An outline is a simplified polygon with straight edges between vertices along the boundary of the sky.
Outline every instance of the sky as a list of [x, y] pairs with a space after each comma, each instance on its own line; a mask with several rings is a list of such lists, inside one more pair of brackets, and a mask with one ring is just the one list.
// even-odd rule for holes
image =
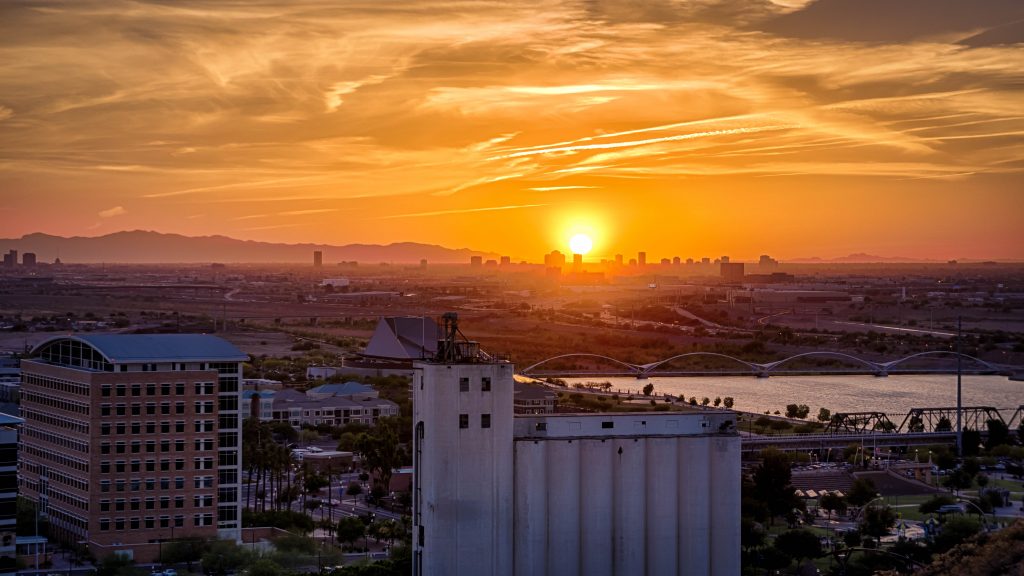
[[593, 239], [592, 260], [645, 250], [649, 260], [664, 257], [832, 257], [855, 253], [928, 259], [1024, 259], [1024, 43], [1024, 3], [1014, 0], [778, 0], [701, 0], [476, 2], [428, 1], [77, 1], [71, 2], [11, 1], [0, 4], [0, 218], [6, 238], [32, 233], [92, 236], [133, 229], [280, 242], [357, 243], [421, 242], [489, 251], [537, 262], [553, 248], [567, 253], [569, 237], [583, 232]]

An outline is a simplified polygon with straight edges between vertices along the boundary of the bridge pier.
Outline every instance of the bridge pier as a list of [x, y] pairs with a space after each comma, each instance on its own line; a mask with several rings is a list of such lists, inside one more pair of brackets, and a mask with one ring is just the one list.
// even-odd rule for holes
[[880, 370], [882, 371], [875, 372], [874, 375], [876, 377], [887, 377], [889, 373], [885, 370]]
[[765, 371], [759, 371], [754, 374], [756, 378], [769, 378], [769, 373]]

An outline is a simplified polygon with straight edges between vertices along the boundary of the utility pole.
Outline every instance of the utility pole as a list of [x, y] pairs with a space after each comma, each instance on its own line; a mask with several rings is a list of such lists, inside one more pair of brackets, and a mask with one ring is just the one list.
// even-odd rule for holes
[[961, 395], [962, 375], [962, 317], [958, 317], [957, 348], [957, 388], [956, 439], [957, 451], [958, 457], [963, 457], [963, 449], [961, 420], [962, 416], [962, 399]]

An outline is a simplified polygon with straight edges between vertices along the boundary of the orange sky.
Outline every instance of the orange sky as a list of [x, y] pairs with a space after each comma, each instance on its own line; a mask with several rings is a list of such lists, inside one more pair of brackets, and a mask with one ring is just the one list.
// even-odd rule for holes
[[[6, 238], [33, 232], [93, 236], [129, 228], [285, 242], [364, 243], [415, 241], [492, 251], [536, 261], [580, 231], [594, 237], [593, 259], [645, 249], [650, 257], [831, 257], [857, 252], [928, 259], [965, 258], [1024, 259], [1024, 45], [992, 42], [1023, 3], [992, 0], [963, 18], [951, 0], [933, 0], [928, 20], [905, 13], [921, 2], [862, 0], [858, 5], [884, 27], [858, 27], [845, 12], [851, 0], [788, 1], [710, 0], [487, 3], [415, 2], [13, 2], [0, 5], [0, 217]], [[889, 38], [859, 37], [866, 30]]]

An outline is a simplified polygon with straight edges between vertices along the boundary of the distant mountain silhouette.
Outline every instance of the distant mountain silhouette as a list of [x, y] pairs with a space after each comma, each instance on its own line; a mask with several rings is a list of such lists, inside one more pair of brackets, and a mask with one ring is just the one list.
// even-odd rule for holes
[[785, 260], [786, 263], [802, 263], [806, 264], [821, 263], [871, 264], [874, 263], [920, 263], [935, 262], [935, 260], [917, 258], [899, 257], [901, 256], [889, 257], [880, 256], [863, 253], [857, 253], [845, 256], [825, 259], [820, 257], [815, 257], [788, 259]]
[[854, 41], [877, 42], [900, 42], [954, 33], [975, 33], [1024, 18], [1024, 2], [1016, 0], [817, 0], [798, 10], [760, 22], [756, 28], [779, 35], [796, 38], [823, 38]]
[[280, 263], [312, 263], [312, 251], [321, 249], [325, 267], [340, 261], [415, 263], [424, 258], [433, 263], [468, 263], [471, 256], [478, 255], [486, 259], [498, 257], [494, 254], [463, 249], [451, 249], [442, 246], [407, 242], [384, 245], [352, 244], [339, 246], [319, 244], [286, 244], [238, 240], [220, 235], [196, 237], [137, 230], [121, 232], [95, 237], [62, 237], [39, 233], [28, 234], [19, 239], [0, 239], [0, 252], [5, 253], [11, 249], [35, 253], [39, 262], [52, 262], [58, 257], [65, 263]]

